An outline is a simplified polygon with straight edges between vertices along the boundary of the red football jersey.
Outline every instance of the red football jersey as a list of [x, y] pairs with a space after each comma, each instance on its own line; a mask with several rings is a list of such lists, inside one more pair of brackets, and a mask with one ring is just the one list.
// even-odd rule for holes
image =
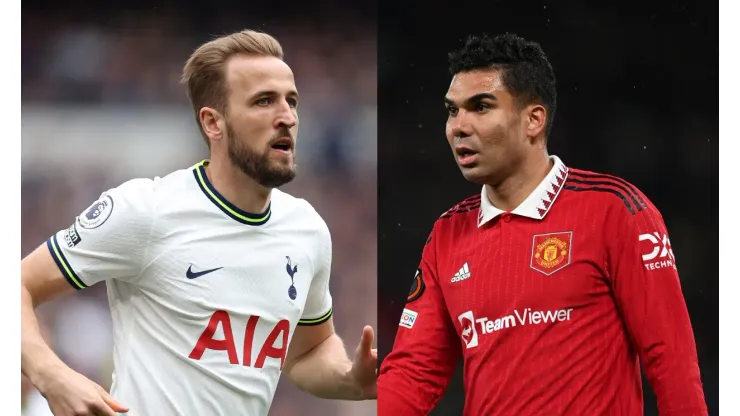
[[457, 205], [438, 219], [424, 248], [421, 262], [401, 320], [393, 349], [382, 363], [378, 385], [378, 416], [412, 416], [428, 414], [440, 399], [460, 358], [464, 362], [465, 416], [590, 415], [634, 416], [643, 414], [640, 360], [656, 395], [661, 415], [707, 415], [693, 333], [679, 281], [674, 256], [662, 217], [645, 195], [625, 181], [616, 177], [568, 168], [553, 155], [554, 167], [536, 190], [513, 212], [504, 212], [492, 206], [484, 192]]

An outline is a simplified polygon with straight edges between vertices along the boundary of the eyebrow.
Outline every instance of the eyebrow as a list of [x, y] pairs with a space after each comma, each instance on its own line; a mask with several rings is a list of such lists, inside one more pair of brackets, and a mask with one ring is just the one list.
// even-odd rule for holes
[[[280, 95], [280, 93], [276, 91], [272, 90], [262, 90], [252, 95], [252, 98], [262, 97], [265, 96], [269, 96]], [[290, 90], [285, 96], [298, 98], [299, 96], [298, 92], [294, 90]]]
[[[479, 93], [468, 98], [463, 101], [468, 104], [478, 102], [484, 99], [488, 99], [496, 101], [497, 97], [490, 93]], [[445, 96], [444, 101], [446, 105], [455, 105], [454, 101]]]

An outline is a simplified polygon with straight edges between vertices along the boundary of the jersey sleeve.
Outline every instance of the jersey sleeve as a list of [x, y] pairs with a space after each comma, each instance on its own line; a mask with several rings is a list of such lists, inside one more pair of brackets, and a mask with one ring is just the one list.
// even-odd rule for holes
[[401, 317], [393, 348], [381, 364], [378, 382], [378, 416], [417, 416], [427, 415], [436, 405], [446, 389], [461, 355], [461, 345], [449, 316], [443, 295], [439, 285], [436, 270], [435, 236], [433, 231], [424, 248], [420, 265], [417, 271]]
[[69, 283], [78, 290], [82, 289], [104, 280], [115, 279], [130, 281], [137, 278], [144, 266], [149, 237], [154, 219], [152, 205], [153, 181], [146, 179], [136, 179], [104, 192], [98, 199], [76, 218], [70, 227], [59, 231], [50, 237], [46, 244], [55, 262]]
[[633, 214], [624, 209], [620, 209], [621, 214], [611, 216], [618, 219], [613, 224], [613, 240], [608, 253], [608, 267], [617, 305], [634, 346], [639, 356], [648, 380], [656, 395], [660, 414], [665, 416], [690, 415], [707, 415], [707, 409], [700, 374], [695, 341], [692, 327], [680, 284], [675, 258], [664, 222], [658, 210], [646, 199], [645, 208]]
[[332, 299], [329, 286], [331, 273], [332, 255], [332, 243], [330, 233], [322, 219], [322, 227], [319, 233], [319, 253], [315, 272], [311, 282], [305, 307], [298, 325], [317, 325], [327, 321], [332, 315], [333, 310], [332, 305]]

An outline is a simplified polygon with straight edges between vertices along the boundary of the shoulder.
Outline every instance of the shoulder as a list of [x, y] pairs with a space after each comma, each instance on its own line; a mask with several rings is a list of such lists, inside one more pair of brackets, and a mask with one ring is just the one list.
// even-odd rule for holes
[[167, 199], [169, 194], [182, 192], [183, 188], [192, 187], [195, 182], [192, 168], [187, 168], [174, 171], [162, 177], [157, 176], [149, 178], [142, 177], [131, 179], [106, 192], [115, 194], [122, 198], [144, 202], [148, 202], [154, 204], [157, 198]]
[[472, 218], [471, 222], [476, 223], [478, 214], [481, 204], [481, 194], [479, 193], [467, 198], [457, 203], [447, 210], [439, 217], [435, 223], [435, 228], [442, 226], [448, 226], [453, 223], [460, 221], [466, 222], [465, 221]]
[[434, 223], [430, 236], [427, 241], [428, 244], [433, 235], [437, 235], [440, 233], [449, 233], [449, 230], [457, 230], [461, 227], [477, 226], [478, 217], [481, 203], [481, 194], [479, 193], [466, 198], [457, 203], [440, 215]]
[[118, 185], [103, 192], [99, 198], [80, 216], [83, 221], [82, 217], [94, 217], [98, 215], [102, 215], [104, 210], [108, 210], [110, 214], [123, 218], [128, 222], [142, 222], [152, 221], [158, 211], [162, 201], [171, 200], [172, 194], [181, 194], [186, 183], [185, 179], [187, 174], [193, 175], [189, 170], [179, 170], [162, 177], [156, 177], [150, 178], [142, 177], [130, 179]]
[[131, 179], [101, 193], [99, 197], [83, 210], [75, 219], [75, 225], [80, 227], [79, 231], [83, 234], [90, 233], [109, 232], [113, 231], [117, 233], [124, 232], [137, 232], [141, 230], [148, 230], [147, 226], [151, 221], [153, 211], [152, 206], [153, 185], [151, 179], [138, 178]]
[[644, 228], [651, 228], [663, 223], [663, 219], [659, 210], [642, 190], [632, 183], [618, 176], [578, 169], [569, 168], [567, 177], [563, 188], [563, 192], [572, 192], [584, 198], [589, 206], [593, 205], [596, 211], [603, 211], [605, 222], [615, 227], [620, 232], [625, 229]]
[[656, 208], [649, 199], [637, 186], [621, 177], [614, 175], [573, 168], [569, 168], [563, 188], [565, 192], [572, 192], [590, 200], [601, 202], [612, 212], [616, 210], [633, 215], [646, 211], [654, 210]]
[[272, 208], [273, 213], [280, 212], [281, 216], [288, 217], [297, 222], [299, 228], [307, 228], [315, 231], [323, 238], [329, 238], [329, 229], [325, 221], [311, 203], [304, 199], [296, 197], [278, 189], [272, 191]]
[[111, 211], [124, 211], [133, 214], [145, 214], [151, 211], [155, 185], [153, 179], [143, 178], [134, 178], [126, 181], [117, 186], [104, 191], [98, 199], [88, 209], [88, 217], [95, 209], [107, 209]]
[[459, 202], [454, 205], [440, 216], [438, 220], [448, 219], [456, 216], [460, 217], [471, 212], [476, 212], [478, 208], [480, 208], [481, 199], [481, 195], [482, 194], [478, 193], [467, 198]]
[[154, 193], [154, 191], [157, 185], [157, 178], [135, 178], [126, 181], [114, 188], [107, 191], [106, 194], [113, 194], [117, 196], [131, 200], [150, 200]]

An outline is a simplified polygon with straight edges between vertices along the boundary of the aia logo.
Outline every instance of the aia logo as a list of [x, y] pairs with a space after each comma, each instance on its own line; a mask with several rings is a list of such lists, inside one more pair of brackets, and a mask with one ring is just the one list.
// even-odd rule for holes
[[[290, 321], [283, 319], [277, 322], [262, 345], [258, 345], [259, 351], [253, 362], [253, 349], [256, 329], [260, 320], [260, 316], [250, 316], [247, 322], [242, 349], [242, 365], [262, 368], [267, 358], [279, 359], [281, 370], [284, 363], [287, 351], [290, 327]], [[239, 358], [234, 340], [234, 334], [232, 330], [232, 323], [228, 312], [219, 310], [212, 315], [206, 327], [189, 356], [192, 360], [200, 360], [207, 349], [215, 351], [226, 351], [230, 364], [239, 365]], [[219, 326], [221, 326], [224, 339], [214, 339], [215, 335]], [[280, 345], [275, 346], [276, 342]]]
[[478, 346], [478, 336], [477, 331], [474, 324], [475, 319], [472, 311], [468, 311], [458, 316], [459, 321], [461, 326], [461, 337], [465, 343], [467, 348], [472, 348]]

